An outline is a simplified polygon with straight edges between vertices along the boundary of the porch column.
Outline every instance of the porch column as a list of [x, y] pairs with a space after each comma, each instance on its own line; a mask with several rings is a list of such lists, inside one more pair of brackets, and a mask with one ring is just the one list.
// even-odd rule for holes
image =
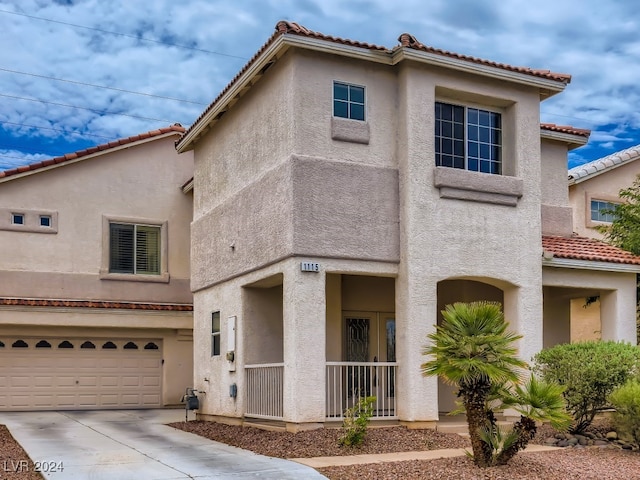
[[636, 293], [635, 274], [633, 279], [623, 284], [619, 282], [620, 286], [617, 290], [609, 291], [601, 291], [600, 299], [601, 307], [600, 313], [601, 325], [601, 332], [602, 340], [609, 340], [629, 342], [633, 344], [637, 344], [636, 324]]
[[510, 330], [524, 337], [518, 342], [518, 353], [520, 358], [530, 364], [533, 356], [539, 352], [543, 347], [543, 321], [542, 288], [541, 284], [536, 284], [520, 287], [512, 287], [504, 289], [504, 309], [505, 319], [510, 325]]
[[429, 278], [411, 279], [404, 275], [397, 279], [396, 296], [397, 319], [396, 324], [396, 356], [398, 364], [396, 402], [397, 413], [401, 422], [410, 422], [408, 426], [421, 427], [423, 422], [429, 424], [438, 420], [438, 377], [423, 377], [419, 366], [428, 359], [421, 354], [428, 342], [427, 335], [435, 330], [437, 319], [437, 280]]
[[294, 431], [306, 428], [318, 427], [325, 421], [326, 317], [325, 282], [326, 276], [325, 271], [315, 272], [301, 272], [300, 262], [294, 259], [288, 263], [284, 273], [283, 296], [283, 317], [284, 389], [283, 395], [284, 419], [289, 430]]

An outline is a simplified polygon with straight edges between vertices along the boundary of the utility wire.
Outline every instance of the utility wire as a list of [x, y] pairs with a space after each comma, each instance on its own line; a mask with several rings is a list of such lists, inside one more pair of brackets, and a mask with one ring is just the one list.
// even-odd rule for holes
[[113, 140], [113, 137], [103, 135], [87, 133], [72, 131], [50, 127], [31, 125], [12, 122], [6, 121], [0, 121], [0, 124], [10, 125], [23, 127], [32, 128], [40, 130], [46, 130], [53, 131], [61, 133], [68, 135], [76, 135], [84, 137], [93, 137], [106, 139]]
[[179, 102], [192, 104], [202, 106], [206, 106], [206, 103], [170, 97], [142, 92], [138, 92], [119, 88], [100, 85], [77, 81], [31, 73], [18, 71], [0, 67], [0, 71], [50, 80], [53, 80], [72, 84], [99, 88], [131, 94]]
[[140, 116], [128, 114], [95, 109], [60, 103], [47, 101], [43, 100], [4, 94], [0, 94], [0, 97], [40, 103], [68, 108], [90, 111], [102, 115], [115, 115], [122, 116], [144, 120], [154, 121], [157, 122], [172, 123], [173, 121], [164, 119], [160, 119], [149, 117]]
[[153, 39], [149, 39], [141, 36], [105, 30], [51, 19], [30, 15], [23, 13], [4, 10], [0, 9], [0, 13], [21, 16], [28, 18], [59, 24], [72, 27], [95, 31], [107, 34], [131, 38], [139, 41], [143, 41], [151, 43], [159, 44], [201, 52], [209, 54], [222, 56], [244, 60], [248, 60], [248, 58], [240, 56], [214, 51], [183, 45], [171, 43]]

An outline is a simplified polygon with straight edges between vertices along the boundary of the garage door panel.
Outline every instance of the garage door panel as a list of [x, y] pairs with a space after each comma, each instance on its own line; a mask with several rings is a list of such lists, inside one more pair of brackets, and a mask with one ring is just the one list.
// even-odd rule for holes
[[[27, 410], [157, 407], [162, 405], [161, 384], [162, 371], [161, 350], [123, 349], [122, 346], [131, 341], [117, 338], [107, 339], [48, 338], [42, 339], [21, 338], [28, 344], [29, 348], [0, 348], [0, 388], [4, 387], [0, 400], [0, 410]], [[54, 348], [34, 348], [42, 340], [49, 342]], [[91, 349], [78, 347], [89, 340], [99, 348]], [[161, 345], [158, 340], [138, 340], [134, 342], [140, 346], [151, 342]], [[104, 349], [100, 347], [110, 341], [117, 345], [118, 349]], [[16, 339], [10, 339], [0, 338], [7, 345], [12, 345]], [[75, 348], [57, 348], [66, 341]]]

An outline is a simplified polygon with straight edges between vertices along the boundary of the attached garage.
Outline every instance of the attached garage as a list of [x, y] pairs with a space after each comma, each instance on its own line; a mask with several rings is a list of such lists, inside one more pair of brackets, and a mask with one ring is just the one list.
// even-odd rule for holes
[[162, 406], [162, 340], [137, 338], [27, 337], [0, 337], [0, 411], [39, 410], [63, 410], [125, 408], [153, 408]]

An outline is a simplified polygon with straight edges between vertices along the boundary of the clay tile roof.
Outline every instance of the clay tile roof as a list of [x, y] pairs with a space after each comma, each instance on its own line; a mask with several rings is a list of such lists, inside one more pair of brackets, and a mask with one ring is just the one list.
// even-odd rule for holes
[[398, 39], [401, 46], [410, 48], [438, 55], [493, 67], [557, 81], [567, 84], [571, 82], [571, 75], [562, 73], [555, 73], [548, 70], [533, 69], [528, 67], [519, 67], [460, 54], [424, 45], [420, 42], [412, 34], [404, 33]]
[[185, 128], [176, 122], [176, 124], [146, 133], [141, 135], [136, 135], [95, 146], [82, 150], [65, 154], [61, 156], [27, 165], [2, 171], [0, 171], [0, 179], [21, 173], [38, 170], [52, 165], [66, 162], [73, 160], [101, 151], [103, 151], [123, 145], [131, 144], [143, 138], [149, 138], [172, 132], [176, 132], [181, 134], [185, 132]]
[[278, 33], [283, 34], [289, 34], [315, 38], [345, 45], [349, 45], [372, 50], [378, 50], [387, 52], [391, 51], [385, 47], [372, 44], [323, 34], [318, 32], [312, 31], [294, 22], [282, 21], [277, 23], [275, 28]]
[[543, 236], [542, 239], [543, 250], [551, 252], [557, 258], [606, 262], [623, 264], [640, 265], [640, 257], [619, 248], [598, 240], [575, 235], [570, 237], [550, 236]]
[[636, 145], [593, 161], [584, 164], [573, 168], [568, 171], [569, 179], [570, 183], [578, 183], [603, 172], [636, 160], [640, 158], [640, 145]]
[[557, 132], [586, 137], [588, 138], [591, 134], [591, 130], [587, 129], [581, 129], [570, 126], [564, 125], [558, 125], [551, 123], [541, 123], [541, 129]]
[[23, 306], [46, 307], [85, 308], [117, 309], [134, 310], [174, 311], [193, 311], [193, 306], [189, 304], [159, 304], [131, 302], [96, 301], [74, 300], [31, 299], [19, 298], [0, 298], [0, 306]]

